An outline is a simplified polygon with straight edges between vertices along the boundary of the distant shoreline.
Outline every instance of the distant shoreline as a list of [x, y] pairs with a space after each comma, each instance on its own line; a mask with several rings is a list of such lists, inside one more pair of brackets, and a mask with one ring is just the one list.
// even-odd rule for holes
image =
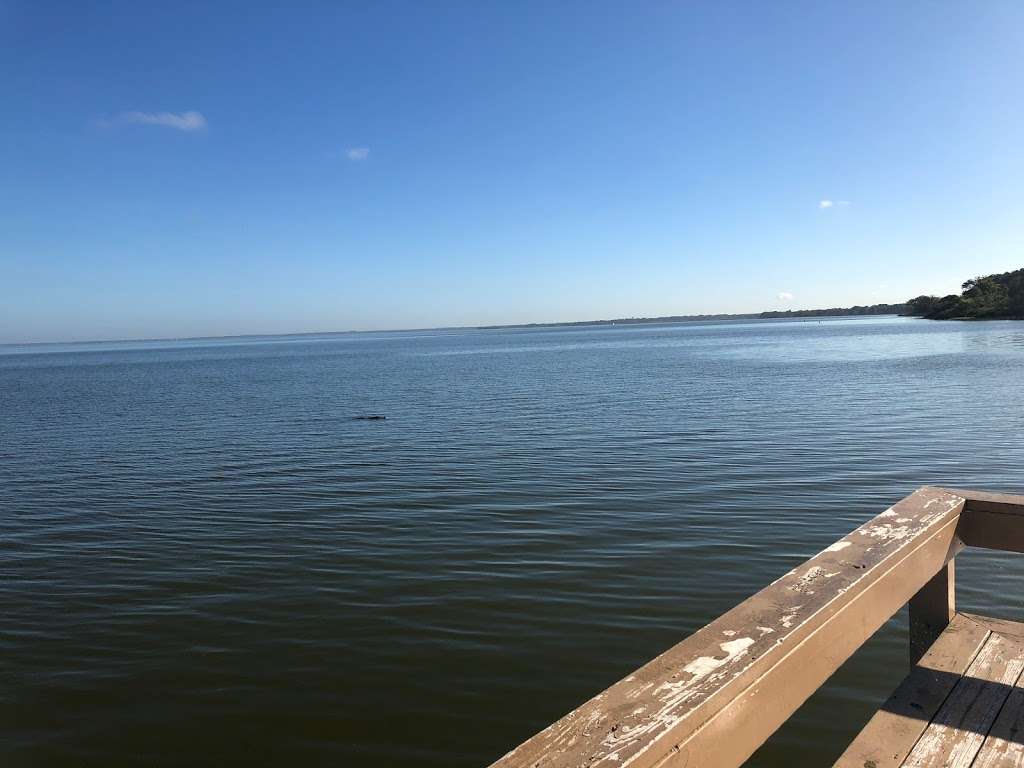
[[648, 324], [701, 321], [730, 320], [798, 319], [828, 317], [849, 317], [903, 315], [907, 314], [907, 304], [880, 304], [876, 305], [841, 308], [801, 310], [767, 311], [756, 313], [731, 313], [632, 318], [624, 318], [601, 320], [478, 326], [470, 327], [481, 330], [493, 330], [505, 328], [527, 328]]
[[0, 347], [65, 346], [96, 344], [114, 344], [258, 339], [263, 338], [298, 338], [333, 335], [385, 333], [406, 333], [436, 331], [459, 331], [624, 325], [664, 324], [686, 322], [738, 320], [808, 319], [828, 317], [858, 317], [907, 315], [907, 305], [880, 304], [876, 305], [824, 309], [769, 311], [757, 313], [729, 313], [629, 318], [598, 320], [468, 326], [451, 326], [361, 330], [350, 330], [313, 331], [289, 333], [258, 333], [203, 336], [103, 339], [59, 341], [13, 342], [0, 342]]

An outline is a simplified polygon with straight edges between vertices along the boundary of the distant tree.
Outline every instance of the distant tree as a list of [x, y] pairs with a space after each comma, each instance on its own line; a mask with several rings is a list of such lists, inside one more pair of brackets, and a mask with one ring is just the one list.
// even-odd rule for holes
[[961, 297], [954, 294], [951, 294], [938, 299], [931, 312], [926, 316], [930, 319], [955, 319], [965, 317]]
[[907, 301], [907, 314], [915, 316], [927, 316], [933, 311], [938, 301], [938, 297], [922, 295]]
[[964, 283], [961, 299], [965, 309], [971, 317], [1002, 317], [1008, 315], [1009, 305], [1009, 292], [1001, 276], [978, 277]]
[[1024, 319], [1024, 268], [1008, 274], [1005, 284], [1008, 293], [1007, 306], [1008, 315], [1012, 317]]

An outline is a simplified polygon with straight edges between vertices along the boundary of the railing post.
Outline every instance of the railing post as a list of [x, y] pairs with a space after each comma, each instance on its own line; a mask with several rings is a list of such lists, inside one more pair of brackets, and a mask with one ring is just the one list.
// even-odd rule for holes
[[909, 600], [909, 645], [911, 666], [915, 665], [947, 626], [955, 614], [955, 561], [951, 559]]

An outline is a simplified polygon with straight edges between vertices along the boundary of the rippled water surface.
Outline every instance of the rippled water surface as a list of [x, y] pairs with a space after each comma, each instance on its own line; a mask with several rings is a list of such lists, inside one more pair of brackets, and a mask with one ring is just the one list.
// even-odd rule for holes
[[[1024, 491], [1024, 322], [954, 323], [876, 319], [376, 334], [0, 349], [0, 763], [6, 766], [243, 765], [480, 766], [924, 483]], [[898, 615], [751, 762], [760, 766], [828, 765], [906, 670], [905, 623]], [[958, 560], [959, 600], [967, 607], [1024, 619], [1024, 557], [969, 552]], [[387, 421], [353, 420], [373, 413]]]

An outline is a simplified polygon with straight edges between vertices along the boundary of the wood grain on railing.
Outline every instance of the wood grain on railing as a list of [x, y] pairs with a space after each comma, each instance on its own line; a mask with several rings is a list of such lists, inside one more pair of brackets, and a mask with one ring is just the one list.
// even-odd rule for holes
[[963, 546], [956, 532], [966, 497], [943, 489], [925, 487], [906, 498], [539, 733], [494, 763], [495, 768], [661, 768], [671, 766], [727, 768], [740, 765], [877, 629], [930, 581]]

